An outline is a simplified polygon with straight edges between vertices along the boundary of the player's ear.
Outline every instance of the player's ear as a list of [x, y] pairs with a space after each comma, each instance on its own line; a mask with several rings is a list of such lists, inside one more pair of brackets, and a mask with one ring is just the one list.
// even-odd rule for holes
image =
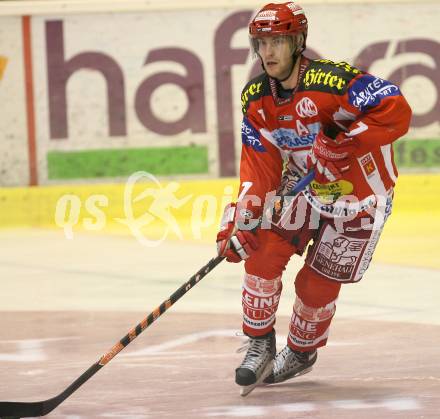
[[290, 41], [291, 55], [295, 55], [297, 52], [302, 50], [304, 42], [304, 38], [302, 34], [297, 34], [289, 37], [290, 39]]
[[305, 38], [303, 33], [296, 35], [296, 48], [300, 50], [304, 49], [305, 45]]

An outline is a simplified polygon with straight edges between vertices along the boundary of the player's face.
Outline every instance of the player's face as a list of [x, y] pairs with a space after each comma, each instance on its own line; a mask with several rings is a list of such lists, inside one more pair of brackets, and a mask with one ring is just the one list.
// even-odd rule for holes
[[257, 52], [263, 61], [264, 67], [269, 76], [279, 79], [282, 79], [288, 76], [291, 70], [293, 46], [292, 45], [292, 38], [289, 36], [270, 36], [256, 39], [257, 44], [256, 46]]

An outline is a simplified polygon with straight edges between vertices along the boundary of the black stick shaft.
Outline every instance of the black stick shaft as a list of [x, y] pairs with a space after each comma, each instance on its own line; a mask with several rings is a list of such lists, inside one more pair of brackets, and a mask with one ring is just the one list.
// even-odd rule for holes
[[0, 402], [0, 418], [4, 419], [8, 418], [15, 419], [25, 417], [34, 417], [47, 415], [93, 376], [141, 333], [156, 320], [167, 310], [219, 264], [225, 258], [218, 256], [211, 260], [178, 289], [166, 300], [155, 309], [105, 354], [96, 363], [91, 366], [79, 377], [66, 388], [63, 392], [51, 399], [38, 402]]
[[124, 337], [105, 354], [101, 358], [98, 363], [102, 366], [106, 365], [107, 363], [149, 326], [176, 302], [192, 288], [221, 262], [225, 258], [218, 256], [211, 260], [178, 289], [166, 300], [161, 304], [146, 317], [135, 327], [130, 330]]
[[[0, 419], [18, 419], [22, 417], [34, 417], [47, 415], [94, 375], [123, 349], [127, 346], [149, 326], [211, 271], [225, 258], [221, 256], [217, 256], [211, 260], [177, 290], [166, 300], [145, 318], [105, 354], [94, 364], [72, 383], [61, 393], [53, 398], [44, 401], [36, 402], [0, 402]], [[298, 194], [314, 179], [314, 170], [312, 170], [287, 194], [291, 196]]]

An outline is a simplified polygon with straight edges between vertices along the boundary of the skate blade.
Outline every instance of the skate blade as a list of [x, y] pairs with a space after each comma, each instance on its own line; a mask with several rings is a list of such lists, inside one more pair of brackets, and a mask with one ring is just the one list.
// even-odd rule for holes
[[241, 386], [240, 391], [240, 396], [244, 397], [246, 396], [253, 391], [256, 387], [260, 385], [267, 376], [272, 372], [274, 361], [272, 361], [268, 363], [268, 364], [263, 371], [263, 372], [260, 377], [254, 384], [247, 386]]
[[311, 371], [312, 371], [313, 367], [312, 366], [310, 367], [305, 369], [293, 376], [292, 378], [295, 378], [308, 373]]
[[303, 370], [291, 376], [289, 376], [279, 381], [275, 381], [274, 383], [263, 383], [266, 385], [274, 385], [279, 384], [306, 374], [312, 371], [313, 367], [311, 365], [310, 367]]

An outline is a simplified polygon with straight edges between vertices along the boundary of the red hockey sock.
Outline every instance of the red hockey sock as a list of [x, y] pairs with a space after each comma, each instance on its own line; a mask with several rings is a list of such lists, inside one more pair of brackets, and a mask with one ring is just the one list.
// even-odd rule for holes
[[288, 340], [288, 344], [291, 349], [302, 351], [310, 351], [326, 344], [328, 336], [330, 324], [336, 309], [336, 301], [340, 288], [341, 284], [324, 278], [311, 269], [306, 265], [301, 269], [296, 278], [295, 284], [296, 294], [297, 295], [290, 324]]

